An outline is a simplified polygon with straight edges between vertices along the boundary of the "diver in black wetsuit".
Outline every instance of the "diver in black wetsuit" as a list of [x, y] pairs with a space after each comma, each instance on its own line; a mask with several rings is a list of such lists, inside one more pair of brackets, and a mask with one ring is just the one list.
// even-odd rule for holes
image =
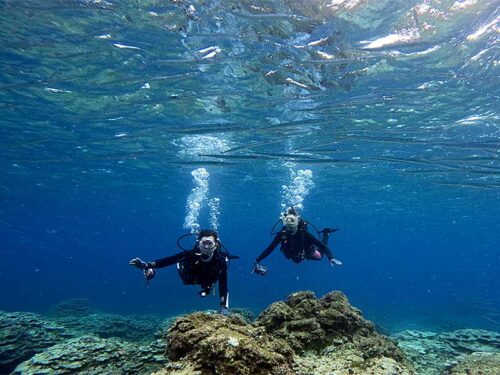
[[335, 265], [341, 265], [342, 263], [334, 258], [331, 251], [328, 246], [329, 234], [339, 230], [334, 228], [325, 228], [321, 231], [322, 235], [321, 241], [308, 231], [307, 222], [301, 218], [292, 206], [282, 216], [282, 221], [284, 225], [276, 235], [272, 242], [256, 259], [254, 265], [253, 272], [264, 276], [267, 272], [267, 268], [261, 265], [260, 262], [272, 253], [277, 246], [281, 243], [281, 251], [287, 259], [291, 259], [294, 263], [299, 263], [305, 260], [321, 260], [325, 254], [331, 266]]
[[211, 230], [203, 230], [198, 233], [196, 244], [193, 249], [183, 251], [172, 256], [163, 258], [150, 262], [145, 262], [138, 258], [133, 259], [128, 263], [142, 270], [147, 281], [154, 277], [156, 268], [163, 268], [175, 264], [177, 264], [179, 274], [184, 284], [189, 285], [201, 285], [200, 296], [204, 297], [209, 295], [215, 283], [219, 281], [220, 312], [224, 315], [228, 315], [228, 300], [229, 296], [227, 278], [228, 262], [239, 257], [231, 256], [224, 250], [216, 232]]

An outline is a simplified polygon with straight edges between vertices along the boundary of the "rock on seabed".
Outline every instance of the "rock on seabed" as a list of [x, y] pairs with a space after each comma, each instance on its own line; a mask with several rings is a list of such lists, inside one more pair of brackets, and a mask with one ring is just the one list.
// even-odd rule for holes
[[236, 313], [228, 317], [219, 314], [198, 312], [162, 322], [158, 317], [125, 317], [97, 312], [86, 300], [71, 300], [59, 305], [47, 317], [29, 313], [0, 313], [0, 374], [29, 375], [39, 374], [134, 375], [387, 375], [500, 375], [500, 333], [470, 329], [442, 333], [406, 331], [393, 336], [396, 342], [378, 333], [372, 323], [363, 318], [361, 311], [351, 306], [342, 292], [331, 292], [319, 299], [311, 291], [301, 291], [290, 295], [286, 300], [273, 303], [252, 322]]
[[393, 336], [397, 340], [398, 344], [412, 362], [419, 375], [474, 375], [481, 375], [500, 374], [500, 333], [478, 329], [463, 329], [449, 332], [436, 333], [432, 332], [409, 330], [401, 332]]
[[146, 345], [141, 345], [116, 338], [103, 339], [92, 335], [84, 335], [53, 346], [17, 366], [12, 375], [29, 375], [33, 374], [42, 375], [58, 375], [75, 374], [98, 375], [116, 374], [125, 375], [148, 374], [164, 366], [166, 361], [163, 355], [165, 346], [163, 341], [156, 341]]
[[373, 324], [362, 317], [361, 312], [350, 305], [345, 295], [340, 292], [332, 292], [319, 299], [310, 290], [291, 294], [287, 300], [275, 303], [262, 312], [253, 324], [249, 324], [236, 315], [229, 317], [199, 313], [187, 315], [178, 319], [170, 329], [167, 335], [167, 355], [171, 361], [167, 367], [154, 375], [200, 374], [255, 375], [274, 374], [278, 375], [345, 374], [409, 375], [414, 373], [412, 366], [407, 362], [403, 353], [392, 341], [378, 334], [375, 330]]
[[14, 312], [12, 313], [0, 312], [0, 374], [8, 374], [20, 363], [28, 359], [47, 348], [50, 347], [76, 335], [74, 332], [70, 332], [64, 327], [55, 323], [42, 318], [38, 314], [22, 312]]

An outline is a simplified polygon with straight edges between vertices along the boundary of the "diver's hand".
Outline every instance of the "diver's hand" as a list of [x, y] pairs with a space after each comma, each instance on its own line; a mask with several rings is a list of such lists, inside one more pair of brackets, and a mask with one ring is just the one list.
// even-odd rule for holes
[[252, 270], [252, 274], [254, 273], [258, 274], [262, 276], [266, 276], [266, 275], [268, 271], [267, 267], [261, 265], [257, 262], [255, 262]]
[[197, 293], [202, 297], [205, 297], [210, 295], [211, 290], [209, 289], [203, 289]]
[[330, 258], [332, 259], [329, 259], [329, 263], [332, 267], [336, 265], [338, 266], [342, 265], [342, 262], [334, 258]]
[[147, 269], [143, 269], [143, 273], [146, 280], [147, 281], [151, 280], [155, 275], [155, 273], [154, 269], [150, 268], [145, 268]]
[[146, 263], [139, 258], [135, 258], [129, 261], [129, 264], [134, 266], [139, 269], [145, 270], [151, 267]]

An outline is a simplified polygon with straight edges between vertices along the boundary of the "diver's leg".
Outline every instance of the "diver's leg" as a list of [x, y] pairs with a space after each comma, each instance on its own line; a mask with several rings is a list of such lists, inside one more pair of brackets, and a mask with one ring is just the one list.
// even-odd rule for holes
[[323, 254], [320, 250], [316, 245], [312, 245], [310, 248], [309, 252], [309, 256], [306, 258], [309, 260], [313, 260], [318, 261], [322, 259], [323, 255]]
[[323, 230], [322, 233], [321, 242], [326, 245], [328, 245], [329, 236], [330, 232], [325, 230]]
[[[310, 259], [313, 260], [321, 260], [324, 254], [324, 250], [317, 247], [318, 246], [313, 246], [311, 249], [311, 255]], [[321, 232], [321, 237], [320, 239], [322, 243], [326, 246], [328, 246], [329, 237], [330, 233], [331, 233], [337, 230], [332, 230], [329, 228], [324, 228]]]

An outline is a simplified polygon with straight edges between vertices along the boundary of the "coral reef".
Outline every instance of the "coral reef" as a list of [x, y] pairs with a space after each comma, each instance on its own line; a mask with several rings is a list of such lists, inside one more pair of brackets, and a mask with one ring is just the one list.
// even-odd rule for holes
[[77, 317], [81, 317], [86, 316], [92, 314], [98, 313], [98, 311], [92, 304], [89, 300], [82, 298], [72, 298], [61, 302], [55, 305], [49, 310], [48, 315], [53, 318], [64, 318], [70, 316]]
[[256, 318], [256, 314], [252, 311], [248, 309], [235, 307], [236, 308], [231, 308], [230, 313], [233, 314], [238, 314], [248, 323], [252, 323]]
[[[119, 315], [100, 313], [86, 299], [73, 299], [60, 303], [50, 310], [49, 315], [45, 317], [32, 313], [0, 313], [0, 374], [10, 373], [16, 366], [29, 359], [48, 362], [55, 360], [60, 353], [62, 358], [57, 359], [63, 367], [70, 360], [66, 358], [71, 354], [71, 346], [80, 347], [85, 343], [93, 343], [90, 339], [79, 341], [80, 337], [91, 334], [95, 334], [101, 338], [109, 338], [114, 337], [129, 341], [137, 342], [137, 344], [125, 343], [120, 344], [132, 350], [132, 358], [138, 357], [132, 349], [134, 345], [147, 344], [143, 341], [151, 342], [171, 325], [172, 321], [165, 321], [157, 317], [141, 316], [134, 316], [124, 317]], [[84, 369], [86, 361], [92, 364], [94, 353], [90, 350], [82, 350], [78, 357]], [[26, 373], [42, 373], [46, 370], [41, 366], [35, 371], [36, 366], [28, 361], [22, 364], [21, 368], [33, 368], [33, 372]], [[47, 363], [48, 373], [64, 373], [62, 368], [53, 367]], [[112, 347], [119, 347], [119, 341], [102, 341]], [[107, 367], [111, 368], [115, 357], [111, 356]], [[163, 355], [165, 344], [158, 352]], [[122, 373], [122, 367], [117, 363], [118, 368]], [[94, 346], [103, 344], [94, 342]]]
[[14, 369], [16, 365], [47, 348], [75, 335], [75, 333], [69, 331], [61, 326], [43, 319], [39, 315], [32, 313], [25, 313], [21, 312], [9, 313], [0, 312], [0, 374], [10, 373]]
[[[500, 334], [483, 330], [466, 329], [450, 332], [440, 333], [413, 331], [405, 331], [392, 336], [397, 340], [399, 345], [409, 359], [413, 362], [418, 374], [423, 375], [448, 374], [458, 374], [461, 372], [450, 372], [455, 365], [471, 353], [475, 354], [488, 353], [500, 353]], [[488, 362], [485, 366], [490, 366], [489, 362], [489, 357], [477, 356], [472, 357], [477, 364], [482, 359]]]
[[332, 292], [317, 300], [312, 292], [298, 292], [289, 296], [287, 301], [274, 303], [260, 315], [254, 324], [249, 324], [237, 315], [228, 317], [198, 313], [188, 315], [177, 320], [167, 335], [168, 346], [167, 355], [173, 362], [156, 375], [207, 374], [294, 374], [298, 375], [315, 374], [390, 374], [411, 375], [413, 370], [411, 366], [405, 359], [403, 352], [391, 341], [376, 333], [373, 324], [363, 319], [360, 311], [350, 306], [345, 296], [339, 292]]
[[256, 320], [256, 324], [264, 327], [268, 333], [285, 340], [300, 356], [296, 356], [297, 367], [295, 371], [299, 374], [328, 374], [334, 371], [339, 374], [368, 374], [372, 373], [381, 374], [408, 374], [412, 373], [412, 367], [396, 344], [376, 332], [373, 324], [363, 318], [361, 312], [350, 305], [345, 295], [337, 291], [331, 292], [319, 299], [311, 291], [302, 291], [290, 295], [285, 302], [277, 302], [268, 307]]
[[162, 374], [180, 374], [189, 369], [194, 372], [198, 371], [204, 374], [230, 374], [249, 375], [280, 374], [284, 375], [293, 374], [291, 369], [293, 350], [284, 342], [267, 335], [262, 328], [253, 326], [245, 322], [240, 316], [236, 315], [225, 317], [218, 314], [194, 313], [178, 319], [171, 328], [167, 337], [168, 347], [167, 354], [170, 359], [177, 362], [164, 370]]
[[478, 353], [473, 353], [464, 357], [460, 358], [459, 363], [444, 370], [440, 375], [496, 375], [500, 374], [500, 353], [486, 353], [476, 352]]
[[196, 375], [312, 375], [395, 375], [441, 375], [500, 374], [500, 334], [481, 330], [467, 329], [443, 333], [404, 331], [389, 339], [379, 334], [372, 323], [364, 319], [360, 311], [350, 305], [345, 295], [339, 292], [331, 292], [318, 299], [310, 290], [290, 294], [287, 300], [273, 303], [254, 320], [248, 310], [234, 309], [230, 316], [198, 312], [179, 317], [174, 321], [145, 316], [123, 316], [98, 312], [87, 300], [77, 299], [65, 301], [54, 307], [48, 317], [30, 313], [0, 313], [0, 373], [27, 374], [64, 374], [83, 373], [93, 375], [115, 374]]
[[45, 374], [56, 375], [80, 373], [91, 375], [98, 375], [121, 374], [125, 375], [148, 374], [161, 368], [166, 365], [165, 350], [165, 343], [161, 340], [156, 340], [147, 345], [141, 345], [137, 343], [126, 342], [116, 338], [104, 339], [90, 335], [70, 339], [51, 347], [19, 365], [14, 371], [12, 375], [37, 374]]
[[124, 316], [99, 312], [88, 300], [80, 298], [76, 298], [60, 302], [51, 309], [50, 309], [48, 317], [60, 325], [83, 334], [94, 334], [102, 338], [116, 337], [132, 341], [139, 341], [146, 340], [155, 334], [161, 327], [164, 320], [156, 316]]
[[366, 337], [375, 334], [374, 325], [362, 317], [361, 312], [350, 305], [345, 295], [340, 292], [331, 292], [320, 299], [316, 298], [313, 292], [307, 291], [301, 291], [290, 295], [287, 300], [274, 303], [259, 315], [256, 324], [264, 327], [268, 333], [286, 340], [296, 352], [311, 351], [319, 351], [335, 340], [341, 340], [355, 335]]
[[160, 329], [163, 322], [162, 318], [151, 316], [124, 316], [113, 314], [97, 313], [99, 314], [92, 314], [80, 317], [76, 316], [69, 316], [55, 318], [54, 321], [60, 325], [85, 334], [92, 333], [102, 338], [116, 337], [131, 341], [140, 341], [149, 339]]

